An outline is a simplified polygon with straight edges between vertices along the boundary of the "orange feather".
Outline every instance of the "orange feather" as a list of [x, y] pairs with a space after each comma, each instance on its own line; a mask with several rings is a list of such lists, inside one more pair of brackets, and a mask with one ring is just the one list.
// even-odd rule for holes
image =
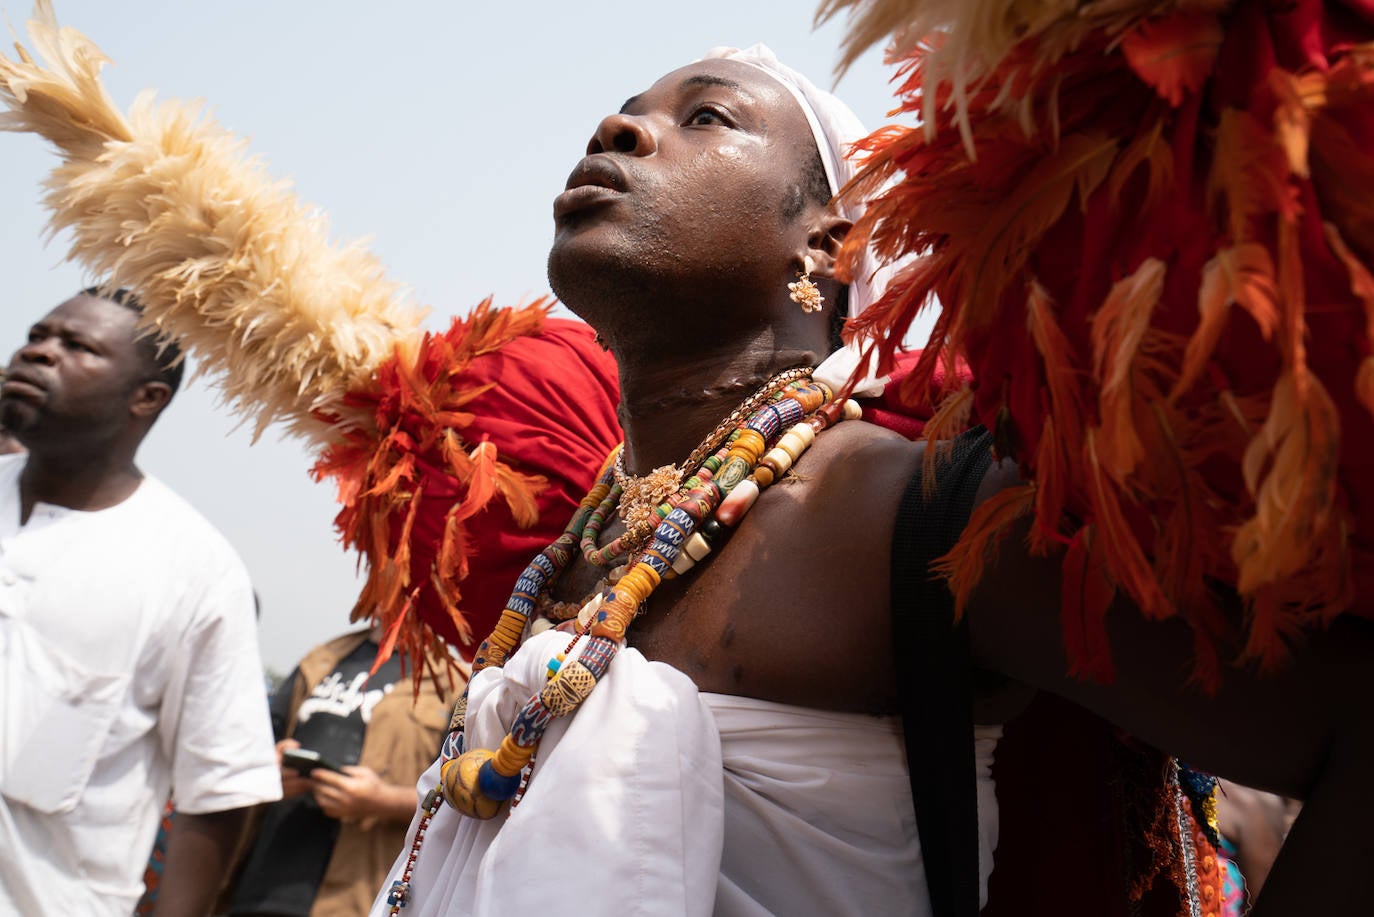
[[982, 327], [993, 317], [1001, 294], [1013, 276], [1024, 267], [1033, 247], [1064, 214], [1075, 194], [1084, 207], [1088, 198], [1106, 178], [1119, 146], [1116, 139], [1098, 134], [1078, 133], [1063, 137], [1054, 151], [1046, 154], [1012, 187], [1011, 193], [988, 212], [974, 234], [960, 245], [969, 253], [960, 273], [968, 279], [964, 297], [954, 297], [965, 304], [969, 327]]
[[1032, 280], [1027, 299], [1027, 328], [1044, 365], [1044, 375], [1049, 395], [1049, 406], [1040, 436], [1036, 465], [1036, 523], [1031, 532], [1030, 545], [1033, 552], [1043, 556], [1054, 546], [1064, 509], [1069, 476], [1074, 471], [1068, 445], [1081, 441], [1083, 409], [1082, 374], [1075, 362], [1072, 346], [1057, 323], [1049, 295], [1038, 282]]
[[1254, 595], [1263, 586], [1293, 575], [1312, 561], [1320, 537], [1330, 522], [1336, 487], [1336, 474], [1339, 455], [1340, 421], [1335, 406], [1319, 381], [1309, 375], [1305, 389], [1300, 389], [1294, 371], [1284, 371], [1273, 391], [1269, 416], [1245, 452], [1242, 465], [1245, 482], [1256, 502], [1255, 514], [1237, 530], [1231, 552], [1239, 573], [1238, 589], [1245, 595]]
[[1122, 484], [1144, 458], [1144, 448], [1137, 429], [1136, 412], [1142, 401], [1135, 389], [1138, 353], [1163, 290], [1165, 267], [1161, 260], [1150, 258], [1141, 263], [1134, 273], [1114, 284], [1092, 321], [1091, 331], [1095, 375], [1099, 388], [1099, 409], [1102, 425], [1097, 454], [1101, 467]]
[[948, 453], [950, 445], [955, 438], [969, 428], [969, 421], [974, 405], [974, 393], [972, 387], [966, 384], [943, 399], [931, 420], [927, 422], [922, 432], [922, 437], [927, 443], [923, 458], [923, 485], [928, 496], [933, 494], [938, 483], [936, 468], [939, 459]]
[[1122, 190], [1141, 165], [1145, 165], [1149, 171], [1142, 205], [1148, 210], [1158, 203], [1173, 183], [1173, 153], [1163, 134], [1164, 120], [1155, 120], [1151, 126], [1141, 131], [1122, 152], [1113, 165], [1106, 187], [1113, 204], [1119, 203]]
[[1085, 433], [1084, 452], [1086, 461], [1087, 487], [1092, 517], [1103, 541], [1104, 557], [1116, 584], [1125, 590], [1147, 618], [1158, 620], [1172, 616], [1174, 608], [1163, 592], [1145, 555], [1123, 512], [1119, 496], [1109, 474], [1103, 467], [1098, 456], [1098, 429], [1091, 428]]
[[1213, 158], [1208, 180], [1209, 198], [1214, 206], [1219, 203], [1224, 206], [1226, 222], [1233, 244], [1249, 240], [1251, 220], [1287, 208], [1292, 195], [1287, 183], [1288, 166], [1283, 153], [1271, 135], [1254, 115], [1231, 108], [1222, 111], [1216, 131]]
[[1211, 74], [1223, 37], [1223, 31], [1217, 15], [1204, 11], [1182, 9], [1161, 17], [1142, 21], [1127, 32], [1121, 43], [1123, 53], [1132, 70], [1162, 98], [1175, 107], [1180, 105], [1185, 95], [1199, 90]]
[[1230, 313], [1230, 305], [1240, 305], [1254, 319], [1265, 339], [1271, 339], [1279, 321], [1278, 291], [1273, 263], [1267, 248], [1256, 243], [1243, 243], [1220, 251], [1204, 266], [1198, 298], [1199, 324], [1188, 343], [1180, 376], [1169, 397], [1174, 401], [1197, 381], [1213, 352]]
[[958, 542], [952, 550], [932, 563], [932, 571], [947, 581], [956, 599], [955, 618], [961, 619], [972, 591], [981, 578], [987, 562], [995, 556], [997, 544], [1009, 525], [1032, 509], [1034, 498], [1034, 485], [1026, 484], [1012, 487], [999, 492], [978, 506], [971, 516]]
[[[1374, 276], [1350, 249], [1335, 226], [1327, 222], [1324, 227], [1327, 240], [1332, 250], [1340, 259], [1349, 273], [1352, 293], [1359, 299], [1364, 310], [1366, 327], [1365, 332], [1367, 346], [1374, 345]], [[1374, 354], [1362, 360], [1357, 371], [1355, 382], [1355, 392], [1366, 410], [1374, 414]]]

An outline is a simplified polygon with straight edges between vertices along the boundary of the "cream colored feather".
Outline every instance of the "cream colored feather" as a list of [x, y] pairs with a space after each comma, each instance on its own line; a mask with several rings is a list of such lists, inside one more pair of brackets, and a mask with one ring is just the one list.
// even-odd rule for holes
[[370, 425], [368, 413], [343, 404], [344, 393], [367, 383], [374, 369], [400, 346], [417, 340], [423, 312], [405, 303], [401, 287], [385, 278], [381, 265], [359, 245], [330, 246], [325, 218], [296, 199], [285, 183], [272, 181], [246, 153], [246, 144], [203, 115], [197, 106], [139, 96], [126, 119], [113, 104], [98, 75], [106, 56], [79, 31], [58, 27], [49, 0], [38, 0], [27, 30], [37, 59], [19, 46], [17, 61], [0, 55], [0, 98], [11, 110], [0, 115], [0, 129], [37, 133], [52, 142], [63, 159], [47, 182], [52, 232], [71, 231], [70, 255], [109, 285], [133, 288], [146, 306], [145, 321], [160, 333], [177, 339], [217, 381], [229, 406], [254, 423], [256, 433], [279, 420], [292, 432], [322, 444], [334, 441], [342, 430]]

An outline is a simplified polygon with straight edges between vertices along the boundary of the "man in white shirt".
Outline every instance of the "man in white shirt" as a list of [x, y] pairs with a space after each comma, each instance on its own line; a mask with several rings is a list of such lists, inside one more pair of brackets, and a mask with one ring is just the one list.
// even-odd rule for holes
[[34, 324], [0, 383], [0, 421], [29, 451], [0, 459], [0, 895], [0, 914], [129, 914], [136, 903], [162, 805], [171, 792], [178, 813], [170, 837], [157, 914], [207, 914], [239, 833], [244, 807], [280, 797], [280, 786], [266, 706], [251, 589], [246, 570], [229, 544], [192, 507], [135, 466], [135, 451], [177, 388], [182, 369], [175, 352], [137, 334], [138, 305], [126, 296], [84, 291]]

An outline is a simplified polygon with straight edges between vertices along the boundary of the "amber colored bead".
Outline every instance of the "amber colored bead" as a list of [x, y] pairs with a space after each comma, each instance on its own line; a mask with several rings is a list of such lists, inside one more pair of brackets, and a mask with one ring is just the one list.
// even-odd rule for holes
[[495, 753], [486, 749], [472, 749], [443, 765], [441, 769], [441, 786], [445, 801], [461, 814], [480, 820], [487, 820], [495, 817], [508, 807], [510, 801], [490, 799], [477, 789], [477, 780], [480, 769]]
[[501, 744], [492, 758], [492, 766], [500, 774], [504, 776], [512, 776], [518, 774], [529, 762], [534, 752], [534, 746], [521, 746], [517, 744], [511, 735], [507, 734], [503, 739]]
[[741, 431], [731, 450], [732, 453], [745, 458], [749, 465], [754, 465], [766, 447], [766, 442], [761, 434], [751, 429], [745, 429]]
[[775, 472], [766, 458], [753, 471], [753, 477], [759, 487], [764, 488], [768, 487], [773, 483], [775, 476]]
[[590, 631], [593, 636], [600, 636], [615, 640], [624, 639], [625, 632], [636, 614], [641, 600], [632, 598], [628, 593], [621, 592], [618, 587], [615, 601], [605, 604], [597, 615], [605, 614], [605, 618], [594, 623]]
[[660, 577], [653, 569], [644, 564], [640, 564], [630, 571], [615, 587], [617, 593], [626, 593], [632, 597], [636, 606], [643, 601], [656, 589], [660, 582]]

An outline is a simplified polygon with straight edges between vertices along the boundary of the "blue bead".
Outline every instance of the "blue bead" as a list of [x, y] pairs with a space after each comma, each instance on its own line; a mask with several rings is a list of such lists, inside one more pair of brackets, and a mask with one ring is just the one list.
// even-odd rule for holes
[[494, 800], [503, 800], [512, 798], [518, 790], [520, 783], [520, 774], [507, 777], [496, 772], [489, 759], [480, 768], [477, 781], [477, 789], [485, 796]]
[[690, 514], [683, 510], [675, 507], [665, 521], [671, 522], [681, 528], [689, 530], [696, 524]]
[[550, 659], [548, 663], [548, 669], [551, 674], [557, 672], [561, 667], [562, 662], [555, 657]]
[[407, 883], [397, 880], [391, 885], [387, 899], [387, 904], [394, 907], [405, 907], [408, 902], [408, 898], [409, 888]]

